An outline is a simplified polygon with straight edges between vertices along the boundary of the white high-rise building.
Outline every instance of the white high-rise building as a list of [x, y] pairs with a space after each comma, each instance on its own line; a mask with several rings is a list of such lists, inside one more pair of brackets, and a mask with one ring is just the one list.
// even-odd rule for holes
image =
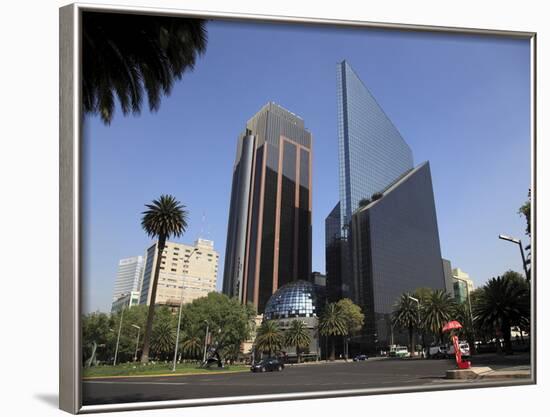
[[113, 301], [118, 300], [121, 296], [135, 292], [140, 290], [141, 281], [143, 272], [144, 262], [143, 256], [137, 256], [128, 258], [119, 260], [118, 270], [113, 293]]
[[454, 268], [452, 271], [454, 294], [455, 299], [459, 302], [465, 302], [469, 299], [469, 295], [475, 288], [474, 284], [470, 277], [467, 273], [463, 271], [459, 268]]
[[453, 279], [459, 281], [463, 281], [466, 285], [468, 293], [471, 293], [475, 288], [474, 284], [468, 273], [467, 273], [463, 271], [459, 268], [454, 268], [452, 271]]
[[[155, 303], [173, 306], [179, 306], [181, 302], [186, 303], [205, 296], [210, 292], [216, 291], [219, 255], [215, 249], [213, 241], [198, 238], [194, 245], [190, 245], [172, 242], [167, 242], [161, 257], [161, 262]], [[147, 252], [140, 297], [140, 304], [150, 304], [151, 294], [151, 289], [157, 257], [157, 242], [147, 250]]]

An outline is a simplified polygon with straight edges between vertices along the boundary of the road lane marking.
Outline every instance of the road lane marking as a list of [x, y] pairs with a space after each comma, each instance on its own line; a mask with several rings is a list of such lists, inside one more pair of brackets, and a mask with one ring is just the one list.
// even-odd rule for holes
[[120, 384], [139, 385], [188, 385], [191, 383], [185, 382], [154, 382], [132, 381], [83, 381], [84, 383], [91, 384], [110, 384], [114, 385], [117, 384], [122, 385]]

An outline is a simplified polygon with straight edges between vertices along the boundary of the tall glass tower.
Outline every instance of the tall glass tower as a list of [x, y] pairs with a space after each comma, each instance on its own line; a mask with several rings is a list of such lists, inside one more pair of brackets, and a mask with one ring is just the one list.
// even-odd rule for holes
[[[412, 151], [370, 92], [347, 62], [337, 64], [337, 89], [339, 164], [339, 201], [325, 220], [327, 289], [329, 300], [335, 301], [343, 297], [349, 297], [360, 306], [365, 314], [365, 327], [354, 340], [356, 350], [362, 352], [374, 352], [390, 344], [391, 328], [390, 318], [394, 303], [401, 294], [422, 287], [438, 289], [445, 286], [430, 168], [428, 161], [414, 168]], [[407, 342], [399, 338], [396, 334], [396, 342]]]
[[312, 142], [311, 133], [305, 128], [303, 119], [271, 101], [248, 121], [245, 130], [239, 137], [233, 175], [224, 273], [223, 292], [228, 295], [237, 297], [243, 302], [252, 302], [261, 314], [269, 298], [280, 286], [299, 280], [307, 280], [311, 273], [311, 162]]
[[343, 228], [351, 219], [351, 214], [358, 208], [360, 199], [371, 199], [373, 194], [381, 192], [400, 177], [413, 168], [413, 156], [411, 150], [391, 121], [349, 64], [344, 61], [337, 65], [337, 92], [338, 126], [340, 198], [340, 224]]
[[337, 92], [339, 168], [339, 201], [325, 221], [326, 266], [328, 293], [330, 299], [338, 299], [344, 297], [352, 297], [350, 248], [348, 242], [352, 214], [359, 206], [359, 201], [372, 199], [373, 195], [380, 193], [413, 168], [413, 156], [411, 150], [396, 128], [348, 62], [344, 60], [337, 65], [336, 77], [337, 81]]

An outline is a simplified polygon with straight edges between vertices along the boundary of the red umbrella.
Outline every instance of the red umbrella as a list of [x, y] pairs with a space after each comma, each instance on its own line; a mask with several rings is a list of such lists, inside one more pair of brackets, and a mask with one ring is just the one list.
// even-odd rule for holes
[[445, 332], [455, 329], [460, 329], [463, 327], [460, 322], [459, 322], [455, 320], [447, 322], [444, 326], [443, 325], [442, 331]]

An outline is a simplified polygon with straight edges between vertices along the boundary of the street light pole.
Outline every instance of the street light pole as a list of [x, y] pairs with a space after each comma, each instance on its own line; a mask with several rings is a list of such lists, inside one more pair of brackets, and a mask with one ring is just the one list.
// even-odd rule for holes
[[499, 239], [505, 240], [516, 244], [519, 246], [520, 252], [522, 258], [522, 262], [527, 282], [530, 283], [530, 275], [528, 272], [527, 266], [528, 262], [526, 261], [522, 243], [520, 239], [515, 238], [505, 235], [500, 234]]
[[[176, 368], [177, 355], [178, 351], [179, 339], [180, 332], [181, 316], [183, 301], [184, 289], [182, 284], [182, 290], [179, 310], [178, 319], [178, 323], [177, 327], [176, 338], [173, 361], [172, 372], [175, 372]], [[189, 260], [189, 259], [194, 252], [198, 250], [195, 248], [186, 256], [185, 260]]]
[[[419, 328], [420, 324], [420, 303], [419, 299], [416, 298], [409, 295], [408, 294], [408, 298], [416, 302], [417, 304], [417, 325]], [[419, 332], [417, 328], [417, 340], [420, 344], [419, 336]], [[412, 355], [412, 352], [411, 353]]]
[[131, 325], [131, 326], [138, 329], [138, 331], [136, 341], [136, 347], [135, 351], [134, 362], [138, 361], [137, 360], [138, 348], [139, 344], [140, 330], [140, 326], [138, 326], [134, 324]]
[[120, 319], [116, 346], [115, 353], [114, 357], [113, 366], [116, 366], [117, 357], [119, 345], [121, 330], [123, 318], [124, 310], [124, 306], [123, 306], [121, 311], [121, 315]]
[[474, 354], [475, 352], [475, 333], [471, 303], [470, 293], [468, 285], [468, 283], [465, 279], [455, 276], [454, 279], [464, 282], [464, 283], [466, 287], [467, 300], [469, 309], [470, 321], [471, 328], [474, 344], [474, 346], [469, 348], [471, 349]]
[[203, 320], [206, 324], [205, 340], [204, 344], [203, 363], [203, 365], [206, 361], [207, 345], [209, 329], [209, 324], [207, 320]]

